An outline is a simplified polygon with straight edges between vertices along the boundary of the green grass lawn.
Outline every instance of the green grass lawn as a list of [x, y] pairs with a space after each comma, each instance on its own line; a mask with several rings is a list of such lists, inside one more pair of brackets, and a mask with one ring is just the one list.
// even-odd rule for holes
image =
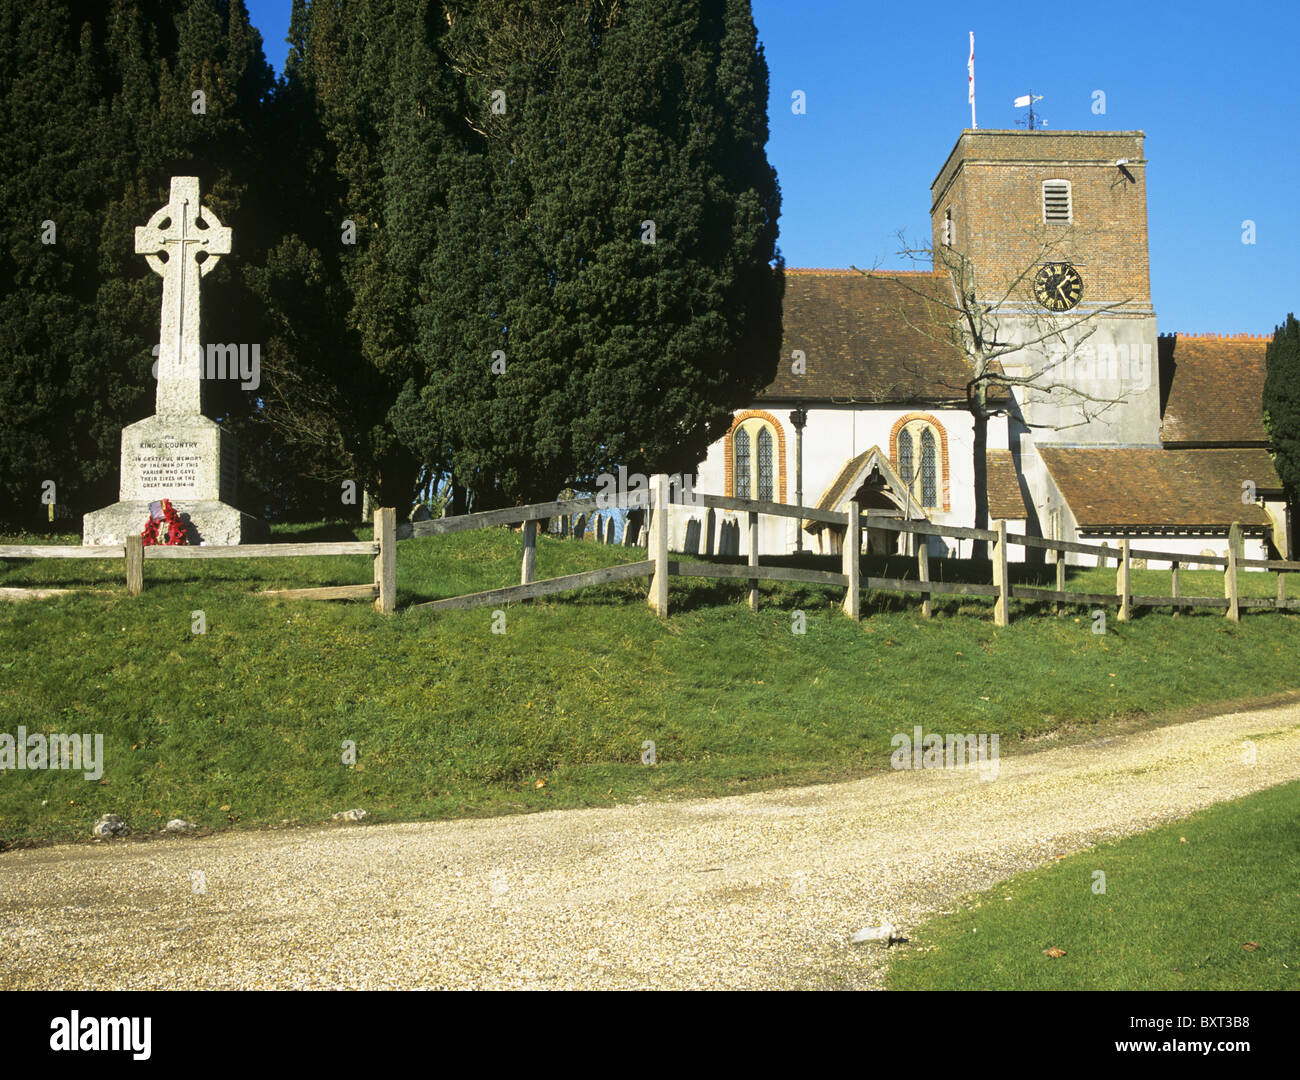
[[[344, 558], [145, 562], [145, 593], [127, 597], [121, 561], [0, 560], [0, 586], [63, 585], [79, 591], [58, 599], [0, 604], [0, 732], [104, 733], [106, 765], [100, 784], [60, 771], [0, 771], [0, 844], [85, 837], [99, 813], [120, 813], [141, 833], [181, 816], [211, 828], [322, 820], [338, 810], [362, 806], [375, 822], [596, 805], [689, 794], [722, 794], [846, 778], [888, 767], [891, 735], [923, 723], [930, 731], [1000, 733], [1004, 753], [1017, 738], [1065, 728], [1082, 738], [1108, 725], [1149, 723], [1166, 711], [1300, 688], [1294, 614], [1251, 613], [1235, 626], [1217, 613], [1149, 613], [1095, 636], [1086, 608], [1059, 618], [1013, 601], [1010, 627], [994, 627], [988, 598], [942, 598], [932, 620], [919, 617], [917, 597], [868, 593], [857, 625], [839, 612], [842, 589], [766, 584], [758, 616], [744, 607], [745, 582], [672, 579], [670, 620], [658, 621], [644, 602], [644, 580], [508, 606], [504, 634], [494, 634], [492, 609], [379, 615], [365, 602], [291, 601], [258, 597], [258, 589], [369, 582], [371, 559]], [[400, 543], [398, 559], [399, 605], [518, 582], [519, 533], [493, 529]], [[536, 562], [539, 579], [645, 557], [641, 551], [542, 537]], [[365, 539], [370, 530], [321, 526], [277, 531], [277, 539]], [[1114, 568], [1071, 572], [1072, 588], [1113, 592]], [[1221, 573], [1184, 572], [1184, 594], [1222, 595]], [[915, 572], [911, 560], [864, 560], [864, 574]], [[935, 562], [934, 576], [987, 575], [988, 565]], [[1273, 574], [1242, 574], [1246, 595], [1271, 595]], [[1167, 588], [1168, 574], [1138, 572], [1136, 590]], [[1017, 567], [1018, 580], [1050, 580], [1052, 568]], [[657, 765], [640, 763], [645, 740], [656, 743]], [[806, 612], [806, 634], [791, 633], [794, 610]], [[344, 741], [356, 742], [357, 765], [343, 764]], [[191, 631], [198, 610], [205, 614], [206, 634]]]
[[[913, 932], [892, 963], [888, 983], [891, 989], [1070, 990], [1275, 990], [1300, 988], [1300, 783], [1292, 782], [1204, 810], [1172, 825], [1081, 852], [1046, 868], [1019, 875]], [[1104, 872], [1104, 894], [1093, 890], [1098, 870]], [[1052, 958], [1043, 950], [1061, 948], [1066, 955]]]

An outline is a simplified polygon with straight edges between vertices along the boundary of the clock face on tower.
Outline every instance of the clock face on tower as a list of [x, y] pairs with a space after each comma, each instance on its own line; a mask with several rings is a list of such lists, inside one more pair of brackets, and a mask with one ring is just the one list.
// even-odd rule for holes
[[1043, 265], [1034, 281], [1034, 296], [1040, 304], [1052, 311], [1061, 312], [1074, 308], [1081, 300], [1083, 293], [1083, 279], [1074, 266], [1064, 262], [1056, 262]]

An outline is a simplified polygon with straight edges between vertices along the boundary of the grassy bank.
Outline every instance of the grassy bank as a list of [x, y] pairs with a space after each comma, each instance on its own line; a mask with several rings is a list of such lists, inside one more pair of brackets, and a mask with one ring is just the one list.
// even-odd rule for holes
[[[348, 558], [147, 562], [144, 595], [126, 597], [119, 562], [0, 561], [0, 586], [60, 584], [79, 591], [56, 599], [0, 605], [0, 731], [102, 732], [107, 764], [99, 784], [57, 771], [0, 772], [0, 842], [81, 838], [100, 812], [120, 813], [141, 833], [179, 815], [211, 828], [323, 820], [336, 810], [363, 806], [376, 821], [591, 805], [685, 794], [717, 794], [850, 777], [888, 766], [891, 735], [920, 723], [931, 731], [1000, 733], [1007, 741], [1060, 728], [1138, 719], [1191, 705], [1248, 698], [1300, 687], [1294, 662], [1295, 616], [1253, 612], [1235, 626], [1217, 614], [1147, 614], [1095, 636], [1086, 610], [1058, 617], [1013, 604], [1013, 625], [997, 629], [985, 598], [944, 598], [932, 620], [920, 619], [915, 596], [867, 595], [858, 625], [839, 613], [840, 589], [766, 585], [758, 616], [743, 607], [744, 583], [673, 579], [671, 619], [662, 623], [646, 608], [644, 583], [626, 583], [507, 608], [504, 634], [494, 633], [491, 609], [376, 615], [368, 604], [270, 600], [254, 595], [261, 589], [370, 581], [370, 559]], [[398, 565], [399, 604], [518, 582], [519, 534], [487, 530], [401, 543]], [[638, 551], [541, 538], [538, 578], [644, 557]], [[1184, 571], [1184, 594], [1222, 595], [1221, 574]], [[1114, 569], [1071, 572], [1071, 588], [1113, 591]], [[281, 532], [281, 539], [367, 538], [369, 531], [324, 527]], [[1135, 592], [1167, 590], [1167, 573], [1136, 571]], [[1273, 574], [1243, 574], [1245, 595], [1271, 595]], [[938, 563], [934, 576], [981, 575], [988, 567]], [[1018, 567], [1018, 579], [1049, 578], [1052, 569]], [[871, 573], [898, 573], [902, 565], [863, 560]], [[656, 743], [657, 765], [640, 763], [646, 740]], [[806, 634], [791, 633], [794, 610], [806, 612]], [[357, 764], [342, 763], [348, 741], [356, 743]], [[195, 611], [203, 611], [207, 633], [193, 633]]]
[[[1300, 784], [1291, 783], [1204, 810], [1178, 823], [1073, 855], [1048, 868], [1019, 875], [914, 932], [893, 963], [888, 984], [895, 989], [1130, 990], [1279, 990], [1300, 988], [1300, 887]], [[1045, 956], [1046, 949], [1064, 949], [1063, 956]]]

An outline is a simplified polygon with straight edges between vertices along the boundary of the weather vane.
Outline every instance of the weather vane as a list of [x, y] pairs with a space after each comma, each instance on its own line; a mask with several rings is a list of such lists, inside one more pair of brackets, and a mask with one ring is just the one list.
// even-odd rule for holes
[[1043, 128], [1047, 126], [1041, 116], [1036, 117], [1033, 107], [1034, 103], [1042, 100], [1042, 95], [1033, 95], [1031, 90], [1029, 94], [1017, 97], [1012, 101], [1015, 108], [1029, 107], [1027, 117], [1017, 120], [1017, 124], [1022, 126], [1027, 124], [1028, 130], [1033, 131], [1036, 127]]

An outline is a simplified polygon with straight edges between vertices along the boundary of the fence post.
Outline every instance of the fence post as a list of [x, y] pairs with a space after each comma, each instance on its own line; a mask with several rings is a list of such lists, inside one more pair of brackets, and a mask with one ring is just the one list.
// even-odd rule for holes
[[1122, 622], [1130, 620], [1131, 616], [1130, 557], [1130, 540], [1127, 536], [1120, 540], [1117, 575], [1117, 592], [1120, 598], [1118, 620]]
[[396, 528], [394, 508], [379, 508], [375, 510], [374, 527], [374, 538], [379, 547], [374, 564], [375, 582], [378, 586], [378, 594], [374, 603], [375, 610], [388, 615], [396, 609]]
[[[759, 514], [754, 511], [748, 511], [749, 541], [748, 565], [755, 568], [759, 566]], [[751, 578], [749, 582], [749, 605], [752, 612], [757, 612], [759, 607], [759, 579]], [[710, 507], [709, 514], [714, 513]]]
[[[1180, 562], [1174, 559], [1171, 563], [1171, 598], [1178, 598], [1180, 595]], [[1179, 613], [1179, 605], [1174, 605], [1172, 614], [1176, 617]]]
[[1006, 519], [997, 519], [996, 536], [993, 555], [993, 568], [994, 584], [998, 590], [995, 602], [995, 625], [1006, 626], [1009, 622], [1007, 546], [1006, 539]]
[[135, 533], [126, 535], [125, 542], [125, 561], [126, 583], [128, 595], [137, 596], [143, 591], [143, 548], [142, 535]]
[[[1056, 554], [1056, 592], [1061, 593], [1065, 592], [1066, 578], [1066, 551], [1057, 549]], [[1055, 612], [1058, 617], [1064, 614], [1064, 601], [1058, 597], [1055, 606]]]
[[651, 487], [653, 494], [653, 513], [650, 524], [650, 535], [648, 547], [648, 554], [655, 564], [649, 592], [649, 604], [659, 617], [668, 617], [668, 506], [669, 492], [668, 475], [660, 473], [651, 477]]
[[1238, 569], [1237, 563], [1238, 551], [1242, 538], [1241, 528], [1239, 522], [1233, 522], [1229, 529], [1228, 564], [1225, 570], [1225, 596], [1228, 601], [1227, 618], [1235, 622], [1240, 620]]
[[[913, 532], [917, 554], [919, 582], [928, 583], [930, 579], [928, 560], [928, 538], [918, 536]], [[921, 609], [923, 617], [930, 617], [932, 613], [932, 594], [927, 591], [922, 593], [922, 604]]]
[[846, 518], [846, 530], [842, 550], [842, 559], [843, 573], [849, 578], [843, 605], [844, 612], [851, 618], [857, 620], [860, 616], [860, 593], [859, 589], [861, 532], [860, 507], [855, 499], [849, 503]]
[[536, 553], [537, 521], [524, 521], [523, 526], [521, 584], [529, 584], [533, 582], [534, 578]]

